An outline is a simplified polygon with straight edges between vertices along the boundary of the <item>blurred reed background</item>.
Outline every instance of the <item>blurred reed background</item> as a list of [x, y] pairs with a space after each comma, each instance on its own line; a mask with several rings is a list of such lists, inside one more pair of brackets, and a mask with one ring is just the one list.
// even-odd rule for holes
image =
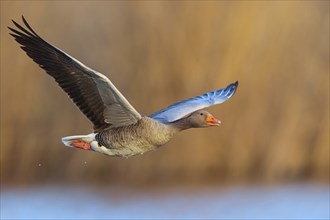
[[[250, 182], [270, 183], [300, 181], [329, 182], [329, 1], [220, 1], [216, 2], [144, 1], [139, 2], [91, 1], [56, 2], [48, 1], [1, 1], [1, 183], [10, 185], [50, 183], [85, 183], [141, 185], [174, 184], [220, 184]], [[107, 75], [137, 110], [145, 114], [150, 114], [174, 102], [220, 88], [236, 80], [240, 82], [238, 91], [232, 99], [225, 103], [208, 109], [224, 123], [219, 128], [190, 130], [180, 134], [164, 147], [156, 151], [127, 159], [109, 157], [99, 154], [64, 147], [60, 141], [63, 136], [91, 133], [92, 129], [91, 123], [79, 111], [55, 82], [26, 55], [8, 33], [7, 26], [12, 26], [11, 18], [20, 23], [22, 14], [40, 36], [92, 68]]]

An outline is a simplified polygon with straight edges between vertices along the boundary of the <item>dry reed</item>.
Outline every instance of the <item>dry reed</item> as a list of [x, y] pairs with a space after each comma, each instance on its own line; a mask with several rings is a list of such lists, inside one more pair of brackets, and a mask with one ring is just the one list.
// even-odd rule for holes
[[[20, 184], [50, 182], [92, 182], [109, 184], [206, 183], [227, 183], [247, 181], [264, 181], [269, 182], [311, 180], [328, 181], [329, 177], [329, 1], [217, 2], [94, 2], [8, 1], [1, 4], [1, 182]], [[61, 136], [90, 133], [92, 126], [48, 75], [27, 57], [8, 33], [6, 26], [12, 26], [10, 19], [19, 20], [22, 13], [36, 31], [47, 40], [91, 67], [107, 75], [138, 110], [145, 114], [150, 114], [176, 101], [223, 87], [236, 80], [240, 81], [238, 92], [231, 100], [220, 106], [208, 109], [223, 121], [223, 126], [213, 129], [189, 130], [181, 134], [163, 148], [157, 151], [128, 159], [111, 158], [99, 154], [65, 148], [60, 141]]]

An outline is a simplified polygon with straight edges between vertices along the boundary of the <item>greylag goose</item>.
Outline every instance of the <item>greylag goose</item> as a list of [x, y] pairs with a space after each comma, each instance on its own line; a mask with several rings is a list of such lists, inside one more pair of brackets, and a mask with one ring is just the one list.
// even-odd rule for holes
[[166, 108], [148, 116], [142, 116], [126, 99], [106, 76], [86, 66], [71, 56], [42, 39], [30, 26], [22, 15], [24, 27], [12, 20], [17, 29], [8, 27], [12, 32], [10, 33], [21, 46], [28, 56], [49, 74], [69, 96], [76, 105], [94, 125], [94, 132], [90, 134], [63, 137], [62, 142], [67, 146], [102, 153], [111, 156], [118, 156], [127, 157], [140, 154], [157, 149], [169, 141], [174, 135], [183, 130], [191, 128], [200, 128], [218, 126], [222, 123], [208, 112], [202, 109], [214, 105], [222, 103], [234, 95], [238, 85], [237, 81], [224, 88], [176, 103]]

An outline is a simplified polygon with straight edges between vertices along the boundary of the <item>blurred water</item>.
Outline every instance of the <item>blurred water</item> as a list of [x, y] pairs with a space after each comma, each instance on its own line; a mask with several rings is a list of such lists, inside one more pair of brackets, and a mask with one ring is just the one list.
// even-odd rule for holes
[[24, 189], [1, 189], [1, 219], [108, 219], [171, 219], [175, 218], [182, 219], [329, 219], [329, 186], [298, 186], [254, 187], [237, 187], [224, 190], [210, 189], [194, 189], [196, 190], [178, 188], [170, 189], [156, 189], [139, 191], [120, 188], [113, 188], [106, 190], [93, 190], [89, 188], [57, 187], [41, 187]]

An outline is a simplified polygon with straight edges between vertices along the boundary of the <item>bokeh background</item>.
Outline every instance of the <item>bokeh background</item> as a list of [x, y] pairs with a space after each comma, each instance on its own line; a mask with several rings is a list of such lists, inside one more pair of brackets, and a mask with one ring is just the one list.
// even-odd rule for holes
[[[96, 1], [1, 1], [1, 188], [9, 188], [46, 185], [77, 185], [117, 187], [193, 187], [201, 188], [207, 186], [221, 188], [236, 185], [300, 184], [304, 182], [329, 185], [329, 1], [219, 1], [210, 2], [188, 1], [142, 1], [138, 2]], [[237, 80], [241, 83], [235, 96], [226, 103], [207, 109], [223, 122], [221, 127], [208, 129], [191, 129], [180, 134], [159, 150], [127, 159], [108, 157], [100, 154], [64, 147], [60, 141], [63, 136], [91, 133], [92, 125], [51, 78], [28, 57], [8, 33], [7, 25], [12, 27], [11, 18], [20, 23], [23, 14], [37, 33], [46, 40], [92, 68], [107, 75], [137, 110], [147, 115], [159, 110], [177, 101], [223, 87]]]

